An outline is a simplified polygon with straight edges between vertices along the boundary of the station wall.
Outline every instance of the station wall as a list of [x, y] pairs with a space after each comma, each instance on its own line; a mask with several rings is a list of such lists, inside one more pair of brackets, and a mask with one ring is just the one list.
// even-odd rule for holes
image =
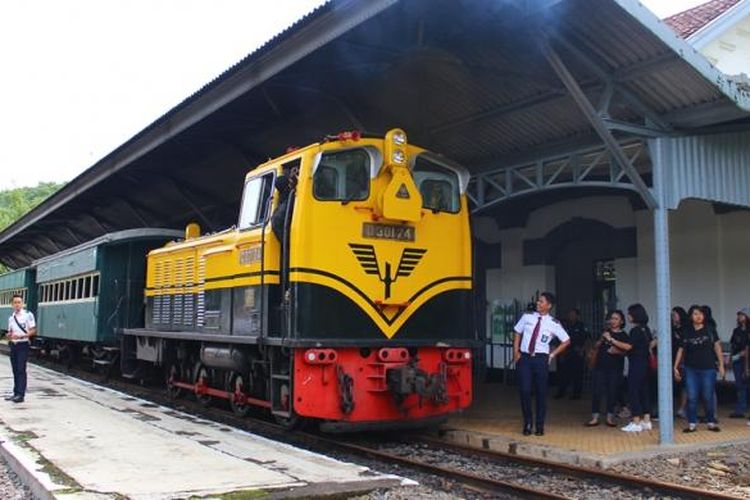
[[[654, 239], [652, 213], [646, 210], [634, 210], [625, 195], [582, 198], [550, 204], [531, 213], [525, 227], [501, 230], [491, 217], [477, 217], [474, 223], [475, 236], [486, 243], [499, 243], [501, 268], [486, 269], [487, 302], [491, 304], [496, 300], [506, 304], [516, 299], [526, 303], [537, 290], [556, 290], [554, 265], [524, 265], [524, 241], [542, 238], [556, 228], [577, 217], [599, 221], [617, 229], [636, 228], [637, 256], [614, 259], [616, 274], [617, 307], [623, 309], [635, 302], [643, 303], [655, 321]], [[670, 248], [672, 303], [686, 308], [693, 303], [707, 304], [712, 307], [722, 340], [728, 340], [735, 323], [735, 314], [738, 309], [750, 306], [750, 211], [739, 211], [717, 214], [710, 203], [694, 200], [682, 201], [677, 210], [670, 212]], [[593, 279], [593, 274], [580, 279]]]

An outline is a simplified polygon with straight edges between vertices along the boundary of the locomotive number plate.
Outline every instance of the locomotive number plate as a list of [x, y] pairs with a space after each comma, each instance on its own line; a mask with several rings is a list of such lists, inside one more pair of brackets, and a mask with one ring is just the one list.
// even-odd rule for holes
[[363, 223], [362, 235], [364, 238], [377, 239], [382, 239], [411, 242], [415, 241], [415, 228], [403, 225], [394, 225], [367, 223]]

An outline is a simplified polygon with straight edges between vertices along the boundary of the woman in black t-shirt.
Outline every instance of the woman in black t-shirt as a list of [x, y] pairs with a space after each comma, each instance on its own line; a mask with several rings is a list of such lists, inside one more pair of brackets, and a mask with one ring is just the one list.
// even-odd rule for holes
[[708, 321], [709, 315], [703, 306], [693, 305], [688, 312], [692, 325], [685, 330], [681, 346], [678, 350], [674, 368], [674, 375], [677, 380], [681, 380], [682, 376], [678, 370], [680, 363], [684, 357], [685, 371], [685, 382], [688, 394], [688, 426], [683, 432], [695, 432], [697, 427], [697, 410], [699, 397], [703, 400], [706, 411], [706, 419], [709, 430], [716, 432], [720, 431], [716, 420], [714, 402], [716, 378], [716, 365], [718, 360], [718, 367], [719, 375], [723, 378], [725, 374], [722, 349], [716, 330], [709, 325]]
[[730, 418], [744, 418], [747, 407], [748, 373], [749, 369], [748, 364], [748, 337], [750, 333], [750, 319], [748, 316], [750, 309], [744, 309], [737, 312], [737, 326], [733, 331], [730, 341], [732, 366], [735, 380], [735, 385], [737, 396], [737, 401], [735, 410], [730, 416]]
[[625, 351], [615, 346], [613, 341], [629, 345], [628, 335], [624, 330], [625, 321], [623, 311], [616, 310], [610, 313], [608, 320], [608, 327], [594, 346], [597, 351], [596, 360], [592, 373], [592, 419], [584, 425], [591, 427], [599, 425], [599, 417], [602, 397], [605, 396], [606, 406], [606, 426], [616, 427], [614, 412], [618, 388], [622, 377], [624, 366], [624, 357]]
[[629, 362], [628, 377], [628, 402], [632, 416], [632, 422], [620, 430], [627, 432], [639, 432], [645, 430], [651, 430], [649, 393], [648, 382], [648, 358], [653, 338], [648, 325], [649, 317], [644, 307], [640, 304], [633, 304], [628, 309], [628, 320], [633, 326], [629, 333], [630, 345], [626, 347]]
[[[678, 350], [682, 342], [683, 333], [689, 322], [687, 313], [683, 307], [679, 306], [672, 307], [671, 317], [672, 321], [672, 359], [674, 364]], [[677, 411], [677, 416], [683, 418], [687, 416], [686, 412], [687, 404], [687, 394], [683, 382], [677, 381], [673, 386], [673, 394], [675, 398], [679, 397], [680, 404]]]

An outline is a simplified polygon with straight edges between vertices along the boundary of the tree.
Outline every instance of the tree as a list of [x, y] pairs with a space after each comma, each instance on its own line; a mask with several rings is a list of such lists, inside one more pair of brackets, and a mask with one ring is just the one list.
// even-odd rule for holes
[[[62, 183], [45, 182], [47, 183], [40, 183], [34, 187], [23, 187], [0, 191], [0, 232], [16, 221], [54, 193], [65, 184]], [[0, 263], [0, 272], [4, 272], [8, 270]]]

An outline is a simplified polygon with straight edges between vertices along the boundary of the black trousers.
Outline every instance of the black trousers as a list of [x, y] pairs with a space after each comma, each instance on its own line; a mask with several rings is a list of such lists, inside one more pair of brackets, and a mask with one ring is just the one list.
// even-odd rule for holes
[[581, 394], [583, 385], [584, 365], [584, 356], [576, 352], [567, 352], [564, 357], [560, 359], [558, 365], [560, 369], [559, 371], [558, 394], [563, 396], [567, 391], [568, 387], [572, 385], [573, 396], [577, 397]]
[[613, 416], [617, 402], [618, 390], [621, 383], [622, 375], [621, 369], [595, 369], [592, 373], [592, 414], [599, 414], [601, 409], [601, 402], [604, 397], [606, 408], [607, 416]]
[[16, 343], [10, 342], [10, 358], [14, 379], [14, 389], [13, 391], [15, 396], [25, 397], [25, 395], [27, 384], [27, 377], [26, 370], [28, 355], [30, 347], [29, 342], [22, 342]]
[[548, 356], [544, 354], [537, 354], [533, 356], [523, 353], [517, 365], [520, 395], [524, 426], [530, 426], [534, 420], [532, 410], [532, 387], [536, 397], [536, 417], [535, 422], [537, 429], [543, 429], [546, 416], [546, 406], [548, 375]]
[[647, 361], [642, 361], [630, 362], [628, 373], [628, 402], [632, 416], [641, 417], [645, 414], [651, 414], [650, 405]]

